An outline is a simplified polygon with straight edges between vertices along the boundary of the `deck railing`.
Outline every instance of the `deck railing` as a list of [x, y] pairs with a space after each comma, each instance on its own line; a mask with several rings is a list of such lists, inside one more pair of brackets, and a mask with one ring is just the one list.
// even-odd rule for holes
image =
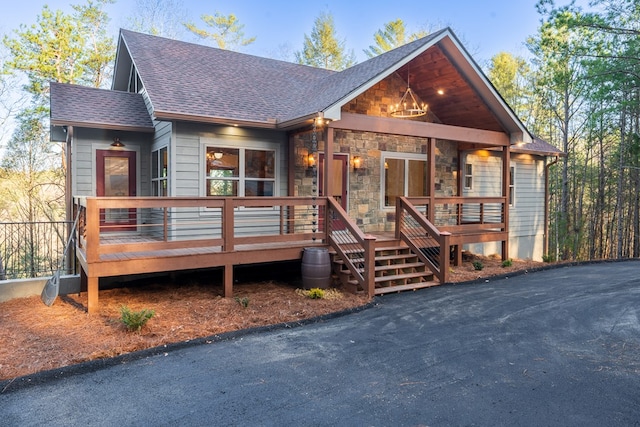
[[88, 263], [98, 262], [103, 255], [124, 256], [128, 253], [211, 247], [220, 252], [232, 252], [243, 245], [280, 244], [314, 242], [326, 242], [326, 230], [319, 218], [326, 216], [326, 198], [291, 197], [166, 198], [150, 197], [88, 197], [76, 199], [76, 205], [80, 210], [78, 233], [78, 247], [85, 255]]
[[367, 235], [362, 232], [357, 225], [350, 220], [346, 212], [334, 198], [328, 198], [328, 212], [327, 223], [329, 244], [336, 251], [336, 255], [341, 259], [348, 268], [351, 273], [369, 296], [375, 296], [375, 236]]
[[396, 204], [396, 238], [404, 241], [421, 260], [436, 276], [441, 283], [446, 283], [448, 280], [449, 266], [450, 238], [450, 233], [441, 231], [428, 221], [426, 218], [407, 198], [399, 197]]
[[[52, 274], [61, 266], [65, 245], [73, 222], [63, 221], [38, 221], [34, 222], [14, 222], [0, 223], [0, 280], [44, 277]], [[73, 274], [75, 270], [75, 259], [73, 248], [70, 248], [67, 258], [67, 262], [63, 265], [62, 274]]]
[[468, 229], [493, 231], [505, 229], [505, 215], [506, 197], [465, 197], [455, 196], [453, 197], [435, 197], [432, 202], [430, 198], [422, 197], [423, 198], [411, 197], [405, 199], [427, 218], [431, 218], [432, 223], [441, 231], [462, 232]]

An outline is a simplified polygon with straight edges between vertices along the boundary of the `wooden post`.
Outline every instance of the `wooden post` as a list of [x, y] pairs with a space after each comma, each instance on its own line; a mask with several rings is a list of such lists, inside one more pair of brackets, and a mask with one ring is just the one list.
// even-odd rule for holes
[[427, 209], [427, 219], [433, 224], [435, 224], [435, 190], [436, 168], [436, 158], [435, 154], [436, 150], [436, 138], [429, 138], [428, 162], [429, 180], [428, 194], [429, 200], [429, 205]]
[[234, 198], [225, 198], [224, 203], [222, 215], [223, 221], [223, 252], [229, 252], [234, 250]]
[[86, 198], [86, 204], [85, 215], [86, 251], [87, 263], [94, 263], [99, 261], [100, 229], [100, 224], [99, 217], [100, 211], [97, 206], [97, 199], [93, 198]]
[[233, 264], [225, 264], [223, 267], [223, 295], [225, 298], [229, 298], [233, 297]]
[[376, 238], [370, 235], [366, 235], [364, 242], [364, 274], [367, 296], [371, 298], [375, 296], [375, 244]]
[[403, 221], [404, 211], [402, 203], [402, 198], [397, 196], [396, 201], [396, 211], [395, 216], [396, 220], [395, 229], [395, 238], [400, 240], [401, 236], [401, 230]]
[[[449, 269], [450, 239], [451, 233], [447, 232], [442, 232], [441, 235], [442, 238], [440, 250], [440, 268], [441, 272], [440, 276], [441, 283], [447, 283], [449, 275]], [[460, 251], [458, 246], [458, 251]]]
[[88, 301], [87, 305], [88, 313], [90, 314], [99, 313], [99, 278], [95, 277], [87, 276], [87, 287]]

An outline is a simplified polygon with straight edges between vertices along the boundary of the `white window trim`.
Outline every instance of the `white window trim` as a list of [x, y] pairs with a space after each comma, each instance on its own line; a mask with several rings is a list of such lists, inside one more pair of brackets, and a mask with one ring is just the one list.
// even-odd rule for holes
[[274, 198], [280, 194], [280, 144], [260, 141], [249, 141], [239, 140], [237, 144], [229, 144], [230, 138], [223, 139], [211, 138], [201, 138], [200, 142], [199, 173], [199, 193], [201, 197], [207, 197], [206, 192], [207, 178], [205, 173], [206, 169], [206, 151], [208, 147], [214, 147], [234, 149], [239, 150], [239, 166], [238, 189], [238, 197], [244, 197], [245, 165], [245, 150], [267, 150], [274, 151], [275, 157], [275, 162], [274, 169], [275, 175], [273, 180], [274, 184]]
[[[153, 161], [153, 153], [158, 151], [158, 166], [159, 176], [156, 178], [154, 178], [151, 173], [150, 181], [151, 185], [150, 194], [153, 195], [155, 187], [159, 181], [166, 180], [167, 182], [167, 197], [171, 196], [170, 186], [169, 185], [172, 171], [171, 168], [171, 163], [170, 148], [169, 144], [166, 144], [151, 150], [151, 156], [150, 163], [154, 162]], [[167, 151], [167, 176], [162, 178], [160, 171], [160, 166], [161, 162], [159, 153], [164, 149], [168, 150]], [[153, 166], [154, 165], [150, 164], [150, 170], [153, 171]], [[159, 197], [164, 197], [162, 196], [156, 196]]]
[[[465, 160], [465, 162], [463, 165], [463, 171], [462, 169], [463, 177], [463, 190], [468, 191], [470, 192], [474, 190], [474, 178], [473, 180], [474, 174], [474, 163]], [[471, 178], [471, 185], [469, 186], [466, 185], [467, 180], [467, 176]], [[467, 166], [471, 166], [471, 173], [469, 176], [467, 173]]]
[[509, 191], [507, 192], [507, 196], [508, 196], [512, 193], [513, 193], [511, 198], [510, 196], [508, 202], [509, 203], [509, 207], [515, 207], [516, 205], [515, 201], [516, 199], [516, 166], [513, 162], [510, 165], [510, 170], [513, 170], [513, 178], [512, 180], [510, 175], [509, 186]]
[[[424, 154], [381, 151], [381, 161], [380, 166], [383, 173], [381, 173], [380, 192], [380, 205], [384, 210], [388, 210], [390, 211], [395, 210], [395, 206], [385, 206], [385, 193], [386, 171], [385, 164], [387, 159], [414, 160], [421, 160], [428, 164], [428, 157]], [[405, 197], [408, 192], [409, 186], [409, 168], [405, 166], [404, 192]]]

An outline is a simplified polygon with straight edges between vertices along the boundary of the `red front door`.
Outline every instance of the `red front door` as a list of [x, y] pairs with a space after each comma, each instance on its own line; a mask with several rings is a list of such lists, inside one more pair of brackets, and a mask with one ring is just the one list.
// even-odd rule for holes
[[[136, 151], [101, 150], [96, 150], [96, 180], [97, 184], [96, 193], [98, 197], [136, 197]], [[100, 216], [100, 226], [105, 231], [114, 231], [135, 230], [136, 221], [136, 209], [106, 209], [101, 211]]]

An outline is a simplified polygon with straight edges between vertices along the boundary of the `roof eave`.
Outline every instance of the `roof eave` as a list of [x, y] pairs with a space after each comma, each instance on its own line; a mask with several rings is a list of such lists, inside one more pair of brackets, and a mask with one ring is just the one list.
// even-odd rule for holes
[[187, 121], [204, 123], [219, 124], [247, 127], [275, 129], [278, 127], [278, 123], [276, 119], [269, 119], [265, 121], [256, 120], [236, 119], [224, 117], [220, 117], [188, 114], [182, 113], [158, 111], [154, 111], [154, 119], [162, 121]]
[[153, 126], [148, 127], [146, 126], [133, 126], [118, 124], [107, 123], [91, 122], [78, 122], [66, 120], [54, 120], [52, 119], [50, 124], [53, 126], [70, 126], [84, 128], [102, 129], [109, 130], [116, 130], [137, 132], [152, 133], [156, 130]]

